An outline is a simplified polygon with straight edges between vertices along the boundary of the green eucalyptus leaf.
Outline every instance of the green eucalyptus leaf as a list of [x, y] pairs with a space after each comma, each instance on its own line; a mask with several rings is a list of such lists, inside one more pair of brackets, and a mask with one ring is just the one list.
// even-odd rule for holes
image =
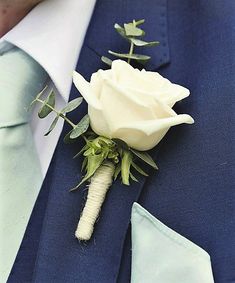
[[125, 54], [113, 52], [114, 51], [109, 50], [108, 52], [113, 55], [120, 58], [124, 58], [137, 60], [141, 62], [143, 61], [144, 62], [148, 61], [151, 57], [146, 55], [136, 54], [127, 54], [127, 53]]
[[156, 164], [150, 155], [146, 152], [142, 152], [132, 149], [130, 150], [140, 159], [155, 169], [159, 169], [158, 168]]
[[145, 34], [145, 32], [141, 29], [137, 27], [132, 23], [127, 23], [129, 24], [124, 24], [124, 27], [126, 36], [144, 36]]
[[131, 164], [134, 169], [142, 175], [147, 176], [149, 175], [143, 170], [135, 163], [132, 161], [132, 164]]
[[132, 155], [130, 151], [123, 151], [123, 154], [121, 164], [121, 172], [122, 180], [123, 184], [127, 185], [131, 184], [129, 183], [130, 169], [132, 161]]
[[121, 26], [119, 24], [115, 23], [114, 27], [115, 29], [120, 35], [125, 36], [125, 29]]
[[[52, 110], [53, 112], [53, 109], [55, 105], [55, 94], [53, 90], [49, 93], [49, 94], [38, 113], [39, 118], [45, 118]], [[46, 105], [52, 106], [50, 107], [53, 107], [51, 108]]]
[[137, 178], [130, 172], [130, 177], [133, 181], [138, 182], [139, 182]]
[[57, 115], [53, 121], [48, 131], [44, 136], [46, 136], [50, 134], [55, 127], [59, 119], [59, 115]]
[[125, 32], [125, 29], [118, 24], [115, 24], [114, 27], [117, 32], [125, 39], [129, 41], [128, 37]]
[[140, 19], [142, 20], [135, 21], [135, 25], [137, 26], [143, 24], [145, 21], [145, 19]]
[[82, 103], [83, 99], [82, 97], [77, 97], [79, 98], [74, 99], [67, 104], [61, 111], [61, 113], [66, 114], [64, 113], [68, 113], [74, 110], [75, 109]]
[[77, 140], [74, 139], [72, 139], [71, 140], [70, 135], [72, 131], [72, 130], [68, 132], [65, 136], [63, 140], [65, 144], [73, 143]]
[[113, 65], [112, 64], [112, 60], [107, 57], [103, 56], [101, 57], [101, 61], [108, 65], [109, 66]]
[[133, 38], [129, 38], [132, 43], [136, 46], [142, 47], [146, 46], [150, 47], [159, 45], [159, 41], [157, 41], [147, 42], [139, 39]]
[[86, 181], [91, 178], [96, 171], [100, 166], [104, 160], [103, 156], [101, 154], [99, 155], [91, 155], [87, 157], [86, 174], [79, 184], [70, 191], [72, 191], [76, 190], [80, 186]]
[[89, 116], [88, 114], [84, 116], [81, 120], [71, 132], [70, 135], [70, 139], [75, 139], [82, 135], [82, 134], [86, 132], [89, 126]]

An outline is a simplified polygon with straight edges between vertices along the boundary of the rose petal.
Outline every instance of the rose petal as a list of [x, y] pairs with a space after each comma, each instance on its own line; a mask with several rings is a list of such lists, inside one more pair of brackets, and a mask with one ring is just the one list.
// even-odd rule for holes
[[162, 118], [166, 117], [173, 116], [177, 115], [171, 108], [169, 105], [150, 93], [141, 91], [127, 87], [126, 90], [130, 93], [138, 98], [141, 103], [142, 100], [142, 104], [149, 108], [149, 111], [152, 111], [156, 119], [157, 118]]
[[143, 101], [138, 99], [138, 96], [133, 94], [134, 93], [129, 93], [127, 89], [124, 89], [109, 79], [105, 79], [103, 82], [100, 100], [101, 104], [102, 104], [103, 114], [109, 125], [110, 129], [124, 123], [133, 121], [146, 120], [154, 119], [155, 117], [152, 111], [150, 111], [149, 107], [143, 103]]
[[170, 128], [170, 127], [184, 123], [191, 124], [195, 122], [192, 117], [186, 114], [182, 114], [173, 117], [154, 120], [146, 121], [141, 121], [134, 123], [127, 123], [121, 127], [117, 128], [112, 134], [113, 137], [121, 139], [125, 141], [129, 146], [142, 151], [148, 150], [152, 148], [158, 144]]
[[96, 109], [101, 109], [101, 105], [95, 94], [91, 91], [90, 85], [78, 72], [74, 71], [73, 74], [73, 81], [76, 87], [80, 93], [84, 98], [89, 105]]
[[133, 89], [137, 89], [140, 91], [146, 92], [168, 104], [171, 108], [177, 102], [187, 97], [190, 93], [188, 89], [182, 86], [172, 83], [167, 79], [161, 76], [159, 73], [155, 72], [146, 71], [145, 69], [139, 70], [134, 68], [126, 62], [121, 60], [115, 60], [112, 64], [112, 70], [116, 77], [118, 83], [124, 87], [128, 87]]
[[180, 85], [176, 84], [173, 83], [156, 72], [145, 71], [144, 69], [140, 71], [144, 79], [150, 83], [152, 89], [151, 90], [149, 89], [150, 92], [157, 97], [167, 104], [171, 107], [178, 101], [179, 101], [187, 97], [190, 93], [188, 89]]
[[111, 138], [111, 131], [107, 122], [103, 114], [103, 112], [102, 110], [98, 110], [90, 106], [88, 106], [88, 112], [90, 119], [90, 125], [92, 129], [96, 134], [107, 137], [107, 138]]
[[146, 85], [146, 89], [144, 86], [143, 88], [143, 81], [144, 81], [143, 77], [138, 69], [133, 68], [131, 65], [126, 62], [122, 60], [116, 60], [112, 62], [112, 68], [113, 72], [116, 76], [116, 79], [118, 83], [124, 87], [128, 87], [137, 89], [142, 90], [149, 91], [149, 85]]
[[102, 84], [104, 79], [108, 78], [110, 79], [114, 79], [113, 77], [113, 73], [111, 69], [107, 70], [100, 70], [95, 73], [92, 74], [90, 82], [90, 86], [93, 94], [99, 99], [101, 94]]

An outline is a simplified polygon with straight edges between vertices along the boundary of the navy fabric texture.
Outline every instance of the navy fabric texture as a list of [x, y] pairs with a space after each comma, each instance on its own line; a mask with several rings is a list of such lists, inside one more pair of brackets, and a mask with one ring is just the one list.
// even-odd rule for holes
[[[191, 90], [191, 96], [176, 105], [175, 110], [179, 113], [190, 113], [196, 121], [194, 125], [183, 125], [172, 128], [162, 142], [153, 152], [160, 169], [158, 172], [151, 172], [149, 179], [141, 178], [139, 183], [126, 188], [117, 181], [109, 192], [91, 241], [85, 244], [79, 243], [73, 236], [86, 194], [85, 187], [74, 193], [69, 193], [67, 189], [75, 185], [80, 176], [81, 159], [71, 160], [82, 144], [78, 142], [68, 146], [60, 139], [45, 181], [35, 207], [18, 255], [8, 282], [36, 282], [40, 283], [61, 282], [98, 282], [105, 283], [130, 281], [131, 246], [129, 224], [132, 202], [137, 201], [167, 225], [205, 249], [211, 255], [215, 283], [235, 282], [235, 177], [233, 172], [235, 161], [235, 135], [234, 131], [235, 113], [235, 98], [234, 94], [235, 84], [235, 39], [234, 35], [235, 23], [235, 2], [231, 0], [219, 1], [179, 0], [163, 1], [140, 0], [116, 1], [101, 0], [97, 2], [78, 63], [77, 70], [89, 80], [91, 73], [104, 66], [99, 59], [100, 55], [106, 55], [108, 49], [125, 52], [128, 47], [115, 33], [112, 26], [116, 22], [121, 23], [136, 19], [145, 18], [147, 22], [145, 26], [149, 39], [161, 41], [161, 47], [146, 50], [153, 58], [147, 69], [156, 70], [174, 82], [184, 85]], [[84, 103], [79, 113], [72, 113], [71, 118], [78, 121], [87, 111]], [[73, 86], [70, 99], [76, 98], [78, 94]], [[70, 129], [65, 125], [62, 136]]]

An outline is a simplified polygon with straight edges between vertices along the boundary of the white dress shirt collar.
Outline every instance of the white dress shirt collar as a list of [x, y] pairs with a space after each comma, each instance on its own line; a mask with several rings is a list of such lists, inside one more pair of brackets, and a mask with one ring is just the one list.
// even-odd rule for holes
[[68, 99], [72, 81], [72, 73], [76, 66], [77, 61], [83, 42], [95, 3], [95, 0], [48, 0], [39, 4], [17, 25], [4, 36], [1, 40], [5, 40], [21, 48], [39, 62], [48, 73], [53, 82], [66, 102]]

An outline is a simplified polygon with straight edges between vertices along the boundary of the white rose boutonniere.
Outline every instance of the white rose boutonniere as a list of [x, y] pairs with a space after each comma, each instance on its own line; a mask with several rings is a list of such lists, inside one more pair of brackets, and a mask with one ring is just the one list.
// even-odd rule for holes
[[171, 126], [173, 126], [184, 123], [192, 124], [194, 122], [191, 116], [185, 114], [177, 115], [175, 111], [171, 109], [176, 102], [183, 99], [189, 95], [189, 90], [179, 85], [175, 84], [164, 78], [159, 73], [135, 69], [130, 65], [124, 61], [120, 60], [113, 61], [111, 70], [100, 70], [92, 75], [90, 84], [78, 73], [74, 72], [73, 80], [75, 85], [88, 104], [88, 112], [90, 119], [90, 125], [93, 131], [97, 134], [111, 139], [116, 138], [123, 140], [132, 148], [142, 151], [148, 150], [156, 146], [167, 132]]
[[[116, 24], [114, 26], [117, 32], [130, 43], [129, 53], [122, 54], [111, 51], [109, 53], [117, 57], [128, 61], [116, 60], [112, 61], [103, 56], [101, 60], [112, 67], [108, 70], [99, 70], [92, 75], [90, 82], [86, 81], [81, 74], [74, 72], [73, 81], [82, 96], [70, 101], [62, 110], [55, 110], [55, 95], [53, 91], [44, 99], [42, 98], [43, 90], [32, 103], [38, 102], [42, 104], [38, 114], [40, 118], [44, 118], [53, 111], [56, 115], [46, 135], [50, 133], [55, 127], [59, 118], [63, 118], [73, 129], [64, 137], [65, 143], [83, 137], [85, 145], [74, 157], [83, 156], [82, 169], [84, 176], [78, 185], [71, 190], [75, 190], [84, 182], [89, 181], [87, 201], [80, 218], [75, 235], [80, 240], [89, 240], [92, 235], [96, 221], [108, 190], [112, 183], [120, 175], [123, 185], [130, 185], [130, 180], [138, 181], [134, 174], [137, 173], [148, 176], [141, 166], [143, 162], [158, 170], [156, 163], [147, 152], [158, 144], [171, 127], [183, 123], [192, 124], [194, 121], [192, 117], [186, 114], [178, 115], [172, 108], [176, 102], [186, 98], [189, 94], [189, 90], [168, 80], [157, 73], [133, 68], [130, 64], [131, 59], [142, 64], [151, 58], [145, 55], [134, 54], [134, 47], [150, 46], [159, 45], [158, 41], [147, 42], [141, 39], [145, 33], [138, 25], [144, 24], [144, 20], [134, 21], [123, 26]], [[82, 102], [82, 97], [88, 102], [88, 112], [78, 124], [74, 124], [65, 114], [75, 110]]]

